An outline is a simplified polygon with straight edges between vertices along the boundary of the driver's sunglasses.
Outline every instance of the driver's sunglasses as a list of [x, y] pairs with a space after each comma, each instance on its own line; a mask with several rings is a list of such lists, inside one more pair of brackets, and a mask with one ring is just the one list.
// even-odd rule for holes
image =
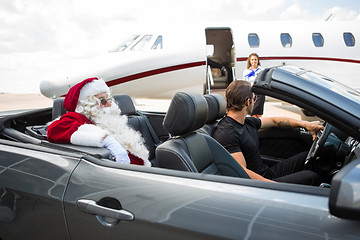
[[110, 102], [111, 100], [111, 98], [106, 98], [108, 99], [104, 98], [101, 98], [103, 99], [99, 99], [101, 104], [105, 106], [109, 100]]
[[254, 103], [257, 99], [257, 95], [253, 94], [253, 96], [248, 98], [248, 100], [249, 98], [251, 103], [251, 99]]

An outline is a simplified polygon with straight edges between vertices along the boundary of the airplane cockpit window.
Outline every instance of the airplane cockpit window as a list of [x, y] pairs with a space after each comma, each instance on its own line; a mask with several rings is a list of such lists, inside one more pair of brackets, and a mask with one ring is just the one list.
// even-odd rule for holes
[[292, 39], [290, 35], [291, 34], [285, 33], [281, 33], [280, 37], [282, 45], [285, 48], [290, 48], [292, 45]]
[[258, 48], [260, 44], [260, 41], [258, 35], [255, 33], [249, 33], [248, 36], [248, 42], [250, 47], [253, 48]]
[[144, 35], [139, 42], [136, 43], [131, 49], [131, 51], [142, 51], [147, 49], [151, 49], [147, 46], [150, 46], [148, 45], [152, 43], [150, 41], [152, 37], [152, 35]]
[[316, 47], [323, 47], [324, 43], [324, 39], [322, 35], [319, 33], [313, 33], [312, 35], [312, 39], [315, 46]]
[[133, 35], [129, 38], [128, 38], [121, 42], [122, 43], [109, 51], [110, 52], [122, 52], [132, 44], [140, 35]]
[[344, 41], [347, 47], [351, 47], [355, 46], [355, 39], [352, 33], [348, 32], [344, 32], [343, 35]]
[[151, 48], [152, 49], [163, 49], [163, 42], [162, 35], [159, 35], [154, 43]]

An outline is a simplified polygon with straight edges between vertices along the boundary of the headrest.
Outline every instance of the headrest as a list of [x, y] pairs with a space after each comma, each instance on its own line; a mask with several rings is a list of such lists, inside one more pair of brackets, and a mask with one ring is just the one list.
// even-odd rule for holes
[[122, 94], [120, 95], [113, 95], [113, 98], [117, 103], [121, 111], [121, 114], [124, 115], [134, 115], [136, 112], [136, 110], [132, 100], [130, 96], [128, 95]]
[[206, 94], [204, 96], [207, 102], [208, 106], [208, 111], [206, 123], [211, 123], [223, 117], [226, 113], [226, 103], [225, 99], [222, 95], [218, 94]]
[[53, 120], [61, 116], [67, 112], [63, 105], [64, 99], [65, 98], [58, 98], [54, 100], [53, 101], [52, 116], [52, 120]]
[[178, 92], [173, 97], [168, 110], [165, 116], [163, 123], [164, 128], [173, 136], [177, 136], [185, 134], [200, 128], [205, 124], [207, 115], [208, 109], [207, 103], [205, 99], [202, 95], [196, 93], [192, 93]]

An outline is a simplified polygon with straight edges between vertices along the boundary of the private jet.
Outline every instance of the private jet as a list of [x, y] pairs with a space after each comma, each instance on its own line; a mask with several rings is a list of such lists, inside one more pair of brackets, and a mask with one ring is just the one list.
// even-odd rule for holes
[[[51, 77], [41, 82], [40, 89], [43, 95], [50, 98], [55, 98], [66, 95], [69, 88], [84, 79], [95, 76], [104, 79], [114, 94], [127, 94], [134, 98], [161, 98], [170, 99], [177, 91], [190, 91], [203, 94], [225, 89], [231, 81], [243, 78], [243, 71], [246, 67], [247, 56], [251, 53], [257, 53], [260, 57], [261, 66], [265, 68], [282, 65], [291, 65], [308, 69], [321, 73], [342, 83], [351, 86], [355, 89], [360, 89], [360, 83], [357, 79], [360, 71], [360, 50], [358, 41], [360, 37], [359, 23], [355, 21], [350, 22], [320, 21], [318, 22], [241, 22], [201, 26], [179, 27], [174, 26], [159, 33], [151, 33], [133, 34], [120, 43], [92, 61], [81, 62], [78, 66], [73, 64], [71, 70], [64, 70], [65, 78]], [[216, 66], [211, 66], [210, 62], [217, 62]]]

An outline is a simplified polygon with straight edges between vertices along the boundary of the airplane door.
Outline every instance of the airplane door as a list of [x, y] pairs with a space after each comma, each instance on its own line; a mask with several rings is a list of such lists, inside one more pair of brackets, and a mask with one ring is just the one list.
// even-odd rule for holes
[[232, 31], [230, 28], [205, 28], [206, 35], [207, 53], [207, 79], [206, 92], [208, 93], [216, 91], [222, 92], [235, 78], [236, 80], [235, 71], [235, 48]]

